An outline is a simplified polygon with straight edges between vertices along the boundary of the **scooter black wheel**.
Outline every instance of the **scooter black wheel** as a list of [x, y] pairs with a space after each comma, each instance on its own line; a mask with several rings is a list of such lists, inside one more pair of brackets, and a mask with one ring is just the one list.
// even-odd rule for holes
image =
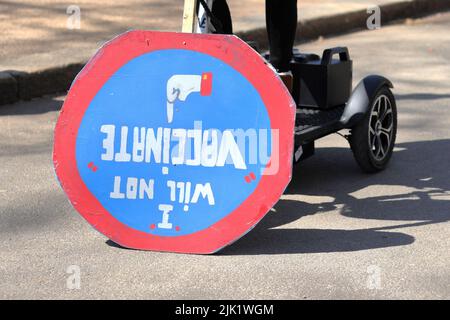
[[370, 108], [365, 116], [356, 126], [352, 128], [349, 142], [355, 158], [358, 164], [364, 172], [370, 173], [374, 173], [385, 169], [392, 155], [395, 143], [397, 130], [397, 111], [395, 99], [391, 91], [388, 87], [384, 86], [379, 90], [375, 96], [370, 102]]

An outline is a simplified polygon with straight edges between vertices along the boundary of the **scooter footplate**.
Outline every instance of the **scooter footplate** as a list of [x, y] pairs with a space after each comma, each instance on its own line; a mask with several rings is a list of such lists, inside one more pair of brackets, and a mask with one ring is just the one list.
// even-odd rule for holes
[[337, 131], [341, 129], [339, 121], [345, 109], [345, 104], [331, 109], [325, 110], [309, 108], [297, 108], [295, 128], [296, 142], [299, 140], [303, 143], [311, 141]]

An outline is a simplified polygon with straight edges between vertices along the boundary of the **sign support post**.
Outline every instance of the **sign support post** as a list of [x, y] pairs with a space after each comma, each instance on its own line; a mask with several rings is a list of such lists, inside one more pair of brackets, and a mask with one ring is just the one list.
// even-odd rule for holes
[[197, 4], [197, 0], [185, 0], [184, 3], [184, 10], [183, 17], [182, 32], [187, 33], [193, 33], [195, 32], [196, 24], [196, 19], [197, 15], [196, 10]]

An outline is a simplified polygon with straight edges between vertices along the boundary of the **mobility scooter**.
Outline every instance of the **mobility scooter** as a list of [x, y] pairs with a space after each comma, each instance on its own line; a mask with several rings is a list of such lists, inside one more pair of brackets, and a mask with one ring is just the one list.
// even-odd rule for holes
[[[343, 129], [350, 129], [350, 134], [345, 136], [350, 145], [356, 160], [363, 171], [371, 173], [383, 170], [387, 165], [392, 155], [396, 137], [397, 123], [397, 114], [395, 98], [392, 93], [393, 84], [387, 79], [381, 76], [373, 75], [368, 76], [360, 82], [352, 93], [352, 63], [347, 47], [337, 47], [324, 50], [323, 55], [301, 53], [298, 49], [294, 49], [291, 70], [293, 74], [293, 88], [291, 94], [297, 104], [295, 132], [295, 148], [294, 161], [298, 162], [307, 158], [314, 154], [314, 141], [327, 135], [338, 132]], [[197, 32], [209, 33], [211, 29], [218, 30], [222, 28], [221, 23], [212, 13], [213, 0], [199, 0], [197, 4], [198, 20]], [[258, 43], [249, 40], [248, 44], [258, 52]], [[269, 53], [262, 53], [264, 59], [269, 60]]]

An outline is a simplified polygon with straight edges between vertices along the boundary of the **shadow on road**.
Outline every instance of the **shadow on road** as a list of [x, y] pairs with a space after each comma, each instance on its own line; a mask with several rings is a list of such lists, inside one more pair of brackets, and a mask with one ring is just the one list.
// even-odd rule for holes
[[[294, 200], [280, 200], [272, 211], [247, 235], [232, 245], [224, 249], [220, 254], [227, 255], [341, 252], [373, 249], [408, 245], [415, 241], [414, 237], [405, 233], [408, 228], [450, 221], [450, 140], [438, 140], [398, 144], [389, 168], [383, 172], [373, 175], [362, 174], [357, 168], [348, 149], [344, 148], [330, 148], [318, 149], [316, 156], [295, 167], [292, 181], [286, 192], [284, 198], [298, 195], [300, 199], [317, 196], [335, 199], [324, 203], [315, 204]], [[342, 215], [350, 218], [380, 220], [381, 227], [351, 230], [331, 229], [307, 229], [283, 228], [282, 226], [308, 215], [324, 214], [337, 208]], [[387, 227], [385, 221], [391, 221]]]
[[60, 110], [63, 104], [63, 101], [54, 97], [46, 97], [33, 100], [33, 104], [28, 101], [21, 101], [13, 104], [0, 106], [0, 116], [11, 115], [32, 115], [41, 114], [49, 112], [56, 111]]

